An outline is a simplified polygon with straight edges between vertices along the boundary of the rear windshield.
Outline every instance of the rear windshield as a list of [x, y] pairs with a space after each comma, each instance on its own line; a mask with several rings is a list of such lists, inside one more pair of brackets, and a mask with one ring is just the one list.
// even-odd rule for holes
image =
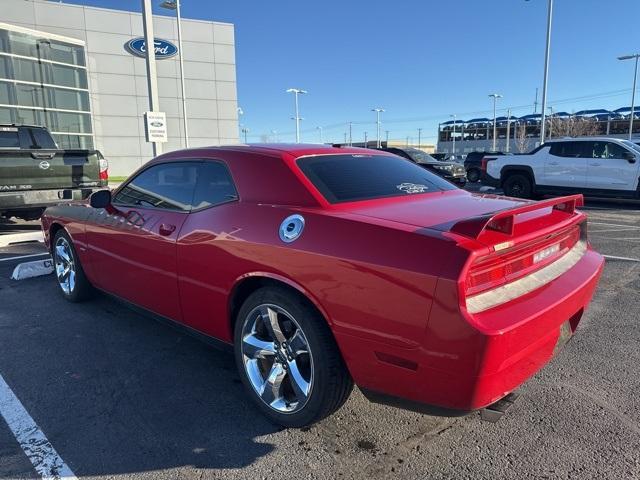
[[335, 203], [408, 195], [456, 189], [456, 187], [436, 175], [406, 159], [397, 156], [341, 154], [343, 155], [326, 155], [303, 157], [298, 160], [298, 166], [329, 203]]

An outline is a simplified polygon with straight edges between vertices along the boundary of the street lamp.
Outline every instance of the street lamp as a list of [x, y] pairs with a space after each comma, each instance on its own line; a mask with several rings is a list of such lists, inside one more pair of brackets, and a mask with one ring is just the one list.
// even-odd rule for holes
[[185, 140], [185, 147], [189, 149], [189, 140], [188, 127], [187, 112], [185, 88], [185, 82], [183, 60], [183, 48], [181, 36], [181, 23], [180, 4], [180, 0], [165, 0], [159, 5], [163, 8], [171, 10], [176, 10], [179, 57], [179, 62], [181, 85], [181, 91], [183, 115], [183, 120]]
[[323, 140], [323, 127], [321, 126], [316, 127], [316, 129], [320, 131], [319, 132], [320, 144], [324, 143]]
[[493, 132], [492, 151], [496, 152], [496, 139], [497, 133], [496, 112], [496, 106], [497, 100], [498, 98], [502, 98], [502, 95], [495, 93], [487, 95], [491, 98], [493, 98]]
[[454, 114], [449, 116], [453, 118], [453, 124], [452, 139], [453, 143], [452, 148], [452, 155], [455, 159], [455, 151], [456, 143], [455, 145], [456, 140], [455, 136], [456, 120], [456, 115]]
[[418, 128], [418, 149], [422, 148], [421, 147], [421, 138], [422, 128]]
[[624, 60], [635, 59], [635, 67], [633, 84], [631, 106], [630, 116], [629, 131], [629, 135], [628, 137], [630, 141], [632, 137], [634, 117], [635, 95], [637, 78], [638, 68], [638, 58], [640, 57], [640, 53], [635, 54], [622, 56], [618, 57], [618, 60]]
[[293, 93], [295, 100], [295, 115], [294, 119], [296, 124], [296, 143], [300, 143], [300, 134], [299, 123], [302, 119], [299, 115], [299, 111], [298, 94], [305, 94], [309, 92], [301, 89], [295, 88], [290, 88], [285, 91], [288, 93]]
[[[545, 139], [546, 104], [547, 100], [547, 91], [548, 75], [551, 40], [552, 17], [553, 13], [553, 0], [548, 0], [547, 23], [545, 58], [543, 80], [542, 103], [541, 115], [540, 144], [543, 144]], [[536, 97], [536, 107], [537, 105], [537, 95]]]
[[379, 108], [374, 108], [370, 111], [376, 112], [376, 116], [377, 136], [377, 145], [376, 143], [377, 148], [381, 148], [381, 144], [380, 129], [381, 127], [380, 114], [385, 111], [384, 109], [377, 107]]

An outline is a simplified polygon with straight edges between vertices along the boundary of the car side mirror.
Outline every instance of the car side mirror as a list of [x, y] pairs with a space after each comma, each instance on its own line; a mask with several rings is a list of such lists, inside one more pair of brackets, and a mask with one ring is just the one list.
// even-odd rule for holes
[[636, 157], [634, 153], [627, 151], [625, 153], [624, 151], [623, 158], [626, 159], [629, 163], [633, 163], [632, 164], [636, 162]]
[[90, 206], [94, 208], [107, 208], [111, 203], [111, 190], [99, 190], [90, 195]]

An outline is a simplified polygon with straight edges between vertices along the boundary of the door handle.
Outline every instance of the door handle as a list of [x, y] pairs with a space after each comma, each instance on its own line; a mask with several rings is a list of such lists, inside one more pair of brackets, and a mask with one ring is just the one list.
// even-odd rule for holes
[[55, 155], [55, 153], [40, 153], [32, 152], [31, 155], [32, 158], [37, 159], [41, 159], [39, 160], [46, 159], [52, 159]]
[[557, 162], [550, 162], [549, 165], [553, 166], [557, 166], [560, 164]]
[[177, 226], [173, 225], [164, 223], [160, 225], [159, 229], [159, 233], [164, 236], [168, 236], [172, 234], [175, 230]]

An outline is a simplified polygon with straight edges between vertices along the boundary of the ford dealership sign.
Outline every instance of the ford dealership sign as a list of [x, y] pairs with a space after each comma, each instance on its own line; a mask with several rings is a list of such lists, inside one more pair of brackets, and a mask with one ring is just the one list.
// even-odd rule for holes
[[[166, 40], [158, 38], [154, 38], [154, 48], [156, 59], [164, 59], [174, 57], [178, 52], [178, 48], [172, 43]], [[144, 37], [139, 37], [129, 41], [125, 44], [125, 48], [134, 55], [141, 57], [146, 57], [146, 43]]]

